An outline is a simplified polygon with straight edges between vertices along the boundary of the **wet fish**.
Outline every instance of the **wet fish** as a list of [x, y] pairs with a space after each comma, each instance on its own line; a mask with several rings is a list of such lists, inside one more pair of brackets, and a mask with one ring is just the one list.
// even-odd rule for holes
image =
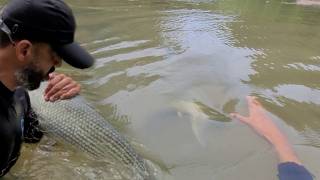
[[149, 174], [146, 161], [138, 154], [134, 150], [127, 140], [109, 123], [96, 111], [87, 103], [83, 97], [77, 96], [68, 100], [59, 100], [53, 103], [51, 102], [46, 102], [43, 97], [44, 86], [45, 88], [46, 86], [44, 82], [39, 89], [29, 92], [32, 107], [38, 116], [40, 126], [44, 132], [48, 133], [53, 136], [63, 140], [68, 143], [92, 156], [99, 158], [109, 158], [111, 157], [118, 161], [127, 165], [135, 171], [139, 173], [143, 179], [149, 179]]

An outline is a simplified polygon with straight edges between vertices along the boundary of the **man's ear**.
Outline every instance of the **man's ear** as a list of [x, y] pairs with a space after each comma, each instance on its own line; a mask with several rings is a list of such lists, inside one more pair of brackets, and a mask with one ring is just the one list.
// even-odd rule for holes
[[28, 63], [32, 58], [33, 52], [32, 54], [33, 50], [33, 47], [32, 43], [28, 40], [22, 40], [20, 41], [15, 44], [16, 54], [18, 61], [22, 63]]

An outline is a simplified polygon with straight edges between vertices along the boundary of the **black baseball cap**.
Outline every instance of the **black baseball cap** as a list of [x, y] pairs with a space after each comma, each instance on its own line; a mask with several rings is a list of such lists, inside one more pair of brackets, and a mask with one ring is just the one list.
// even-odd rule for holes
[[74, 15], [68, 5], [61, 0], [12, 0], [2, 9], [1, 19], [2, 21], [10, 31], [11, 37], [13, 39], [25, 39], [43, 42], [50, 44], [55, 52], [67, 63], [74, 67], [83, 69], [92, 66], [94, 62], [94, 58], [76, 42], [74, 42], [74, 37], [76, 26]]

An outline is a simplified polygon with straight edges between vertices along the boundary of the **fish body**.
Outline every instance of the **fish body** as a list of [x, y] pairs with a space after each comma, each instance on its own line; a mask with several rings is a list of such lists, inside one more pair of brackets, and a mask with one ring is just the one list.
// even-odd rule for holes
[[69, 100], [59, 100], [53, 103], [51, 102], [46, 102], [43, 97], [44, 84], [39, 89], [29, 92], [32, 107], [38, 117], [40, 126], [43, 131], [66, 142], [96, 158], [109, 158], [111, 157], [117, 161], [129, 166], [139, 173], [143, 178], [141, 179], [148, 179], [149, 174], [146, 162], [139, 154], [138, 155], [129, 143], [116, 129], [86, 102], [84, 98], [79, 95]]

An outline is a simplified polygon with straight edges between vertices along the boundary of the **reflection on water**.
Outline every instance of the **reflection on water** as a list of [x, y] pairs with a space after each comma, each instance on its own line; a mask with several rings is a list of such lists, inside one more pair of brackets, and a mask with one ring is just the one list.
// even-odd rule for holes
[[317, 111], [319, 102], [317, 92], [320, 86], [318, 78], [320, 74], [318, 58], [319, 52], [317, 48], [320, 44], [317, 40], [320, 36], [318, 31], [320, 23], [318, 18], [320, 14], [319, 8], [313, 7], [304, 7], [293, 5], [288, 5], [275, 2], [268, 5], [259, 4], [264, 13], [257, 17], [250, 16], [250, 11], [254, 11], [250, 4], [247, 5], [248, 11], [241, 14], [240, 18], [245, 19], [245, 21], [233, 24], [234, 35], [239, 41], [235, 46], [243, 46], [262, 49], [264, 53], [260, 56], [256, 57], [252, 65], [256, 72], [250, 75], [250, 80], [245, 84], [252, 84], [260, 89], [258, 93], [262, 96], [266, 97], [270, 103], [270, 109], [290, 125], [299, 131], [303, 131], [307, 127], [318, 131], [320, 127], [317, 118]]
[[[320, 56], [320, 8], [316, 6], [299, 6], [292, 1], [232, 0], [131, 0], [127, 1], [109, 0], [80, 0], [68, 1], [78, 18], [77, 38], [96, 58], [96, 66], [80, 73], [65, 65], [60, 71], [69, 74], [83, 85], [83, 95], [132, 142], [143, 145], [143, 150], [138, 150], [146, 159], [150, 159], [157, 167], [162, 160], [169, 172], [159, 170], [157, 177], [161, 179], [217, 179], [221, 180], [240, 179], [277, 179], [276, 170], [277, 159], [270, 145], [254, 133], [251, 129], [240, 123], [229, 119], [227, 114], [236, 110], [246, 115], [248, 109], [244, 99], [247, 94], [255, 94], [268, 110], [272, 118], [288, 136], [301, 160], [314, 175], [320, 176], [318, 157], [320, 153], [320, 106], [320, 68], [319, 64]], [[120, 167], [91, 160], [66, 147], [43, 152], [40, 145], [24, 147], [22, 159], [11, 173], [18, 179], [40, 179], [44, 177], [54, 179], [126, 179], [124, 175], [119, 175]]]

